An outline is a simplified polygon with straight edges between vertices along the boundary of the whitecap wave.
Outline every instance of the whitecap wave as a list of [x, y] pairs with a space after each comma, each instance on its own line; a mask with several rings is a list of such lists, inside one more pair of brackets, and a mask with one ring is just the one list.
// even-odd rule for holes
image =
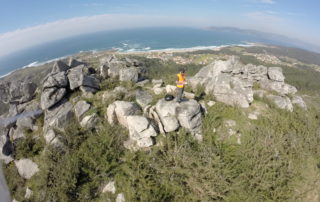
[[122, 49], [118, 52], [130, 52], [128, 53], [137, 52], [147, 52], [170, 51], [188, 51], [207, 50], [217, 50], [217, 51], [223, 48], [228, 47], [234, 46], [247, 47], [255, 46], [257, 44], [249, 42], [248, 42], [244, 42], [240, 44], [231, 44], [215, 46], [198, 46], [183, 48], [169, 48], [157, 49], [153, 49], [150, 47], [140, 48]]
[[33, 62], [27, 65], [22, 67], [21, 69], [24, 69], [30, 67], [38, 66], [40, 64], [38, 63], [40, 62], [36, 61], [34, 62]]
[[11, 74], [17, 70], [13, 70], [15, 71], [12, 71], [4, 75], [1, 75], [0, 78], [3, 78], [10, 75]]

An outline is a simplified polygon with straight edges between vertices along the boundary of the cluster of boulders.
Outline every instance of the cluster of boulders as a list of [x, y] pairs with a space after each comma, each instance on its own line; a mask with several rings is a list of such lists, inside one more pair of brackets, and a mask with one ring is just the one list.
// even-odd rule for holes
[[54, 65], [51, 73], [44, 79], [42, 87], [41, 102], [41, 109], [46, 110], [52, 108], [55, 104], [59, 103], [62, 99], [66, 97], [67, 92], [72, 91], [79, 89], [85, 93], [94, 93], [100, 89], [100, 81], [97, 77], [93, 68], [89, 68], [83, 63], [71, 58], [69, 62], [70, 66], [61, 61], [57, 61]]
[[102, 59], [101, 58], [100, 74], [102, 78], [106, 78], [110, 77], [112, 78], [119, 77], [120, 82], [121, 81], [130, 81], [135, 83], [144, 79], [144, 76], [146, 72], [146, 68], [145, 68], [144, 64], [134, 59], [127, 58], [118, 58], [114, 56], [110, 56]]
[[[206, 93], [215, 96], [216, 100], [234, 106], [236, 105], [247, 109], [253, 101], [255, 91], [253, 88], [254, 84], [265, 90], [264, 92], [266, 97], [274, 102], [278, 107], [292, 111], [293, 109], [292, 103], [297, 104], [305, 109], [306, 106], [301, 97], [294, 95], [298, 91], [295, 87], [285, 83], [285, 78], [280, 67], [272, 67], [258, 66], [251, 64], [244, 65], [240, 61], [240, 57], [232, 56], [229, 60], [225, 61], [220, 60], [216, 61], [201, 69], [195, 76], [190, 79], [190, 83], [195, 90], [199, 86], [203, 86]], [[291, 101], [289, 97], [294, 97]], [[261, 93], [261, 90], [256, 93]], [[269, 93], [266, 91], [273, 92]], [[275, 95], [271, 94], [276, 93]]]
[[[156, 144], [154, 136], [155, 138], [160, 133], [167, 133], [175, 131], [182, 127], [189, 131], [196, 139], [200, 141], [202, 140], [201, 127], [201, 113], [202, 115], [201, 105], [194, 100], [185, 100], [184, 102], [178, 103], [174, 101], [167, 101], [164, 99], [160, 99], [154, 106], [150, 105], [145, 106], [142, 113], [141, 108], [136, 104], [132, 102], [120, 101], [116, 101], [108, 106], [106, 117], [111, 125], [118, 123], [129, 130], [129, 138], [124, 144], [126, 148], [133, 150], [149, 147]], [[140, 100], [137, 95], [137, 100]], [[145, 105], [141, 105], [142, 108]]]

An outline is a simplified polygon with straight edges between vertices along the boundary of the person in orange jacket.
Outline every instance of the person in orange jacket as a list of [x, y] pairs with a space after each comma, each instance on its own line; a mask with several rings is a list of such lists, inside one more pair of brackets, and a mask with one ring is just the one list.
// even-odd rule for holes
[[180, 103], [182, 101], [182, 97], [184, 90], [185, 85], [187, 84], [185, 76], [185, 69], [181, 69], [177, 75], [177, 80], [176, 82], [177, 86], [176, 84], [178, 91], [178, 93], [176, 101]]

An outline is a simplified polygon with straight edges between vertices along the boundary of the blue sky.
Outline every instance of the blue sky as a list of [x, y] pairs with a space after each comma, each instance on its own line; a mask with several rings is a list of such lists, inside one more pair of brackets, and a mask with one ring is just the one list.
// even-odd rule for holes
[[[281, 34], [300, 39], [320, 46], [320, 28], [319, 24], [320, 14], [320, 0], [314, 0], [205, 0], [130, 0], [29, 0], [0, 0], [0, 44], [8, 46], [15, 41], [17, 42], [11, 46], [15, 48], [30, 46], [39, 43], [45, 42], [51, 39], [57, 39], [78, 34], [114, 28], [130, 27], [134, 25], [140, 26], [173, 25], [206, 27], [209, 26], [233, 26], [241, 28], [257, 29], [257, 30]], [[74, 31], [69, 28], [75, 26]]]

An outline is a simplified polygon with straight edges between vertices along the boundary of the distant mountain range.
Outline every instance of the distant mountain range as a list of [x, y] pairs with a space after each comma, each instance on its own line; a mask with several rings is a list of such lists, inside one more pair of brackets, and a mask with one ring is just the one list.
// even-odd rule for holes
[[278, 34], [263, 32], [255, 30], [247, 29], [242, 29], [234, 27], [209, 27], [209, 29], [218, 31], [233, 32], [249, 35], [256, 37], [263, 38], [267, 40], [269, 40], [286, 44], [288, 46], [300, 48], [315, 52], [320, 53], [320, 46], [319, 46], [302, 41], [302, 40], [289, 37]]

